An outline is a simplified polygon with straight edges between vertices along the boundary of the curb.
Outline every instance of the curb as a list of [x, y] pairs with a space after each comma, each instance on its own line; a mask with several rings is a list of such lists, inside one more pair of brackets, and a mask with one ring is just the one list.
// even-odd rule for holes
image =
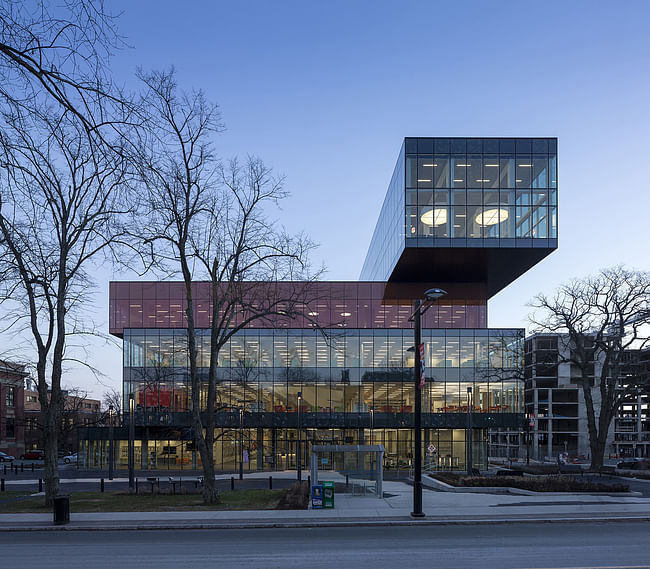
[[0, 528], [0, 533], [67, 531], [150, 531], [175, 530], [211, 530], [280, 529], [305, 528], [412, 526], [483, 525], [494, 525], [556, 523], [599, 523], [632, 522], [650, 522], [650, 515], [645, 514], [638, 516], [627, 516], [569, 517], [547, 518], [541, 517], [519, 518], [445, 519], [404, 519], [400, 520], [356, 521], [298, 522], [244, 523], [210, 523], [130, 524], [112, 525], [108, 524], [91, 526], [80, 525], [42, 526], [16, 527], [12, 528], [5, 527]]

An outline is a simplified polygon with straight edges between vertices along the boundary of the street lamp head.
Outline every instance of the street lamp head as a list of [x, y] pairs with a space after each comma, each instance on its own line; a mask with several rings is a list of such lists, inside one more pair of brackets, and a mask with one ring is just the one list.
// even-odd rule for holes
[[448, 293], [444, 290], [439, 288], [432, 288], [425, 291], [424, 296], [426, 301], [432, 302], [446, 295]]

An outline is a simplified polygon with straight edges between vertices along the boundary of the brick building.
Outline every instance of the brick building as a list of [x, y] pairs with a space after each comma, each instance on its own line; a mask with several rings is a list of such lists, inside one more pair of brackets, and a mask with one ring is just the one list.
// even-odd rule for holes
[[24, 380], [28, 375], [23, 365], [0, 360], [0, 450], [10, 455], [17, 457], [24, 453], [25, 446], [24, 441], [24, 401], [23, 397], [24, 387]]

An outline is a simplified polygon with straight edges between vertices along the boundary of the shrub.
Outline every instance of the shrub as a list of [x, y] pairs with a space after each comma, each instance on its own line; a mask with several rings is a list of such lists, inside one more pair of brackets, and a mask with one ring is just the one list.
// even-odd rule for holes
[[455, 486], [472, 487], [510, 487], [539, 492], [629, 492], [628, 484], [618, 483], [610, 484], [575, 478], [567, 475], [558, 475], [527, 477], [489, 476], [481, 476], [469, 477], [454, 473], [436, 473], [434, 478]]
[[307, 509], [309, 501], [309, 488], [307, 482], [300, 482], [296, 481], [286, 492], [278, 504], [277, 509], [283, 510], [302, 509]]

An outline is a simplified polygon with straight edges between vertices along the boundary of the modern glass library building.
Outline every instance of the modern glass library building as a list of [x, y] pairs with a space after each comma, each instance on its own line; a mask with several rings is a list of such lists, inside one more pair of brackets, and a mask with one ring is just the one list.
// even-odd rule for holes
[[[422, 328], [426, 380], [422, 391], [423, 463], [431, 468], [462, 469], [466, 466], [468, 424], [471, 429], [472, 463], [480, 468], [487, 465], [489, 430], [522, 428], [523, 423], [523, 329], [488, 329], [487, 300], [557, 248], [557, 139], [406, 138], [403, 143], [359, 281], [303, 283], [303, 301], [290, 317], [279, 317], [252, 324], [234, 335], [219, 354], [216, 416], [215, 469], [234, 472], [243, 460], [245, 470], [294, 470], [298, 456], [308, 469], [312, 444], [384, 444], [385, 468], [410, 469], [413, 458], [414, 396], [412, 302], [433, 286], [448, 292], [423, 315]], [[134, 394], [137, 466], [161, 469], [196, 468], [199, 464], [190, 419], [190, 391], [182, 282], [114, 282], [110, 284], [110, 332], [123, 340], [123, 400]], [[194, 286], [199, 371], [208, 376], [210, 286], [197, 281]], [[85, 468], [106, 468], [108, 457], [107, 428], [86, 428], [80, 438], [79, 461]], [[114, 429], [116, 467], [127, 466], [127, 428]]]

